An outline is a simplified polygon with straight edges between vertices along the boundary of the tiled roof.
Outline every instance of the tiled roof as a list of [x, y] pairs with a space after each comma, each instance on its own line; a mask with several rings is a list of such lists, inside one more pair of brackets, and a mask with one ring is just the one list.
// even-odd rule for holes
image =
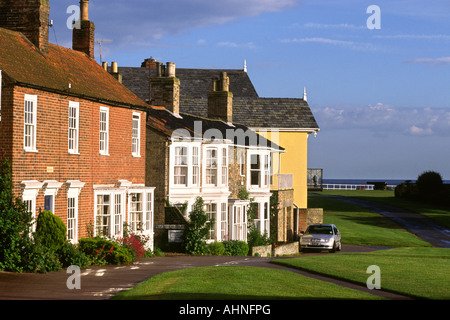
[[15, 82], [22, 85], [78, 96], [82, 98], [127, 106], [149, 107], [148, 105], [128, 89], [120, 83], [93, 60], [89, 58], [83, 53], [49, 43], [48, 53], [42, 53], [20, 33], [0, 28], [0, 69]]
[[[191, 139], [196, 138], [231, 138], [236, 145], [244, 146], [263, 147], [270, 147], [276, 150], [283, 151], [284, 149], [276, 144], [257, 134], [245, 126], [233, 123], [229, 124], [219, 120], [209, 119], [184, 113], [177, 116], [163, 108], [154, 107], [147, 110], [147, 126], [169, 137], [180, 138], [190, 137]], [[247, 138], [244, 138], [245, 134], [247, 134]]]
[[[202, 97], [206, 98], [208, 92], [212, 87], [211, 79], [219, 76], [220, 72], [226, 72], [230, 80], [230, 90], [235, 96], [244, 97], [251, 97], [256, 98], [258, 95], [247, 73], [242, 70], [232, 69], [226, 69], [222, 70], [214, 69], [190, 69], [176, 68], [176, 76], [180, 81], [180, 98], [197, 98]], [[142, 67], [119, 67], [119, 72], [122, 76], [123, 84], [132, 91], [144, 101], [149, 101], [149, 72], [152, 71], [152, 77], [156, 75], [156, 70]]]
[[[312, 112], [306, 101], [302, 99], [284, 98], [253, 98], [233, 97], [233, 122], [238, 123], [253, 128], [272, 128], [316, 130], [319, 128]], [[180, 98], [180, 109], [184, 112], [201, 116], [207, 116], [207, 98]]]
[[[244, 70], [226, 69], [190, 69], [176, 68], [176, 77], [180, 79], [180, 111], [202, 117], [207, 117], [207, 95], [211, 88], [211, 78], [218, 77], [221, 72], [226, 72], [230, 79], [230, 90], [233, 94], [233, 122], [254, 128], [276, 128], [317, 131], [319, 127], [307, 102], [302, 99], [286, 98], [263, 98], [259, 97], [248, 75]], [[121, 67], [119, 71], [123, 77], [123, 84], [145, 101], [149, 100], [149, 68]], [[151, 69], [154, 77], [155, 69]]]

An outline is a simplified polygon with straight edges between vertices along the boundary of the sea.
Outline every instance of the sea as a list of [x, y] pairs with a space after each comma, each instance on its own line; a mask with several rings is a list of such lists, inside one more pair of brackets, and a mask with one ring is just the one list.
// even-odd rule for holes
[[[386, 182], [388, 186], [389, 185], [393, 185], [396, 186], [404, 182], [409, 180], [411, 183], [415, 183], [417, 179], [326, 179], [324, 178], [322, 182], [324, 184], [340, 184], [361, 185], [365, 185], [369, 183], [367, 182]], [[443, 180], [444, 185], [445, 184], [450, 184], [450, 180]]]

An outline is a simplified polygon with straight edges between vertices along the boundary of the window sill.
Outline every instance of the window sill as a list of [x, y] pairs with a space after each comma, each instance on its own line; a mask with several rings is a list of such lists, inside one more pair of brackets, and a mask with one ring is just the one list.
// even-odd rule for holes
[[24, 149], [24, 152], [31, 153], [38, 153], [38, 150], [30, 149]]
[[78, 152], [70, 152], [69, 150], [68, 154], [71, 155], [80, 155], [80, 153]]
[[132, 153], [132, 157], [137, 158], [141, 158], [141, 155], [133, 154]]
[[100, 156], [110, 156], [110, 154], [108, 153], [99, 153]]

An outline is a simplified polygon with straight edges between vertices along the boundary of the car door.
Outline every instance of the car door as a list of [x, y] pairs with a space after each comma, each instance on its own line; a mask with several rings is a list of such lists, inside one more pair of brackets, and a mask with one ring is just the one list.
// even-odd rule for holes
[[334, 225], [333, 229], [335, 237], [335, 242], [339, 244], [341, 243], [341, 236], [339, 231]]

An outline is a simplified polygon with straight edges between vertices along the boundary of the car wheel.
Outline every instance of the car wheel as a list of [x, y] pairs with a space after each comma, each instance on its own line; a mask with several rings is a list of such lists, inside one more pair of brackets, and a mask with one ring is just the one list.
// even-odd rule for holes
[[336, 251], [336, 244], [334, 241], [332, 249], [329, 250], [330, 253], [335, 253]]

